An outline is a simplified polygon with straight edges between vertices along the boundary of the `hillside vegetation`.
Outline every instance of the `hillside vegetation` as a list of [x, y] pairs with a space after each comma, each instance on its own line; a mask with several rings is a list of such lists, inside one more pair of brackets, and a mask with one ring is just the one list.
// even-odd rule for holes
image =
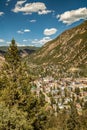
[[13, 39], [4, 58], [5, 58], [5, 62], [3, 65], [3, 69], [0, 70], [0, 130], [44, 130], [46, 126], [47, 118], [48, 118], [46, 110], [46, 104], [45, 100], [42, 104], [42, 95], [39, 99], [36, 94], [31, 92], [31, 81], [33, 80], [29, 73], [28, 74], [26, 63], [23, 63], [20, 56], [18, 52], [18, 48], [17, 47], [14, 39]]
[[33, 55], [32, 56], [31, 58], [32, 62], [37, 64], [42, 65], [42, 64], [46, 65], [46, 66], [51, 64], [54, 65], [58, 65], [58, 68], [62, 71], [63, 69], [65, 73], [75, 73], [79, 72], [79, 75], [87, 77], [87, 21], [85, 21], [85, 22], [78, 26], [64, 32], [55, 39], [47, 43]]
[[[45, 89], [40, 90], [41, 84], [41, 82], [36, 82], [38, 83], [36, 86], [34, 75], [32, 78], [31, 71], [30, 72], [29, 69], [30, 63], [27, 67], [27, 63], [23, 61], [23, 60], [19, 54], [17, 46], [14, 39], [13, 38], [7, 52], [4, 57], [4, 61], [2, 68], [4, 69], [0, 69], [0, 130], [80, 130], [87, 130], [87, 97], [83, 98], [81, 98], [80, 92], [79, 88], [75, 89], [75, 95], [73, 90], [69, 93], [68, 89], [62, 89], [58, 88], [61, 84], [62, 80], [59, 80], [59, 85], [57, 86], [58, 90], [56, 96], [55, 93], [51, 94], [51, 93], [46, 94]], [[61, 109], [58, 104], [64, 105], [65, 100], [66, 98], [70, 98], [69, 102], [66, 104], [69, 107]], [[54, 85], [52, 89], [51, 87], [50, 90], [55, 92], [56, 88]], [[83, 96], [87, 91], [87, 86], [85, 89], [84, 87]], [[47, 99], [48, 95], [50, 98], [50, 103], [48, 103], [46, 99]], [[54, 99], [55, 96], [59, 97], [57, 101], [57, 103]], [[44, 87], [45, 86], [45, 82], [43, 82], [42, 78], [40, 78], [43, 83]], [[81, 106], [78, 110], [77, 103]], [[48, 85], [52, 86], [51, 85], [52, 81], [47, 84]], [[72, 97], [72, 101], [71, 98], [71, 93], [73, 94]], [[76, 100], [76, 93], [78, 98]], [[35, 88], [37, 88], [37, 91], [35, 91]], [[36, 79], [36, 81], [40, 81], [38, 80]], [[68, 86], [68, 81], [67, 84]], [[56, 105], [56, 110], [55, 108]]]

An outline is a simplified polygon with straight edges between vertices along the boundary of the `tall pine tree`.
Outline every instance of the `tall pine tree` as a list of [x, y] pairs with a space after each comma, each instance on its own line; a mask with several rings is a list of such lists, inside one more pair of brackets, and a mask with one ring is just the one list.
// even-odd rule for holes
[[14, 39], [11, 42], [10, 46], [5, 56], [5, 61], [6, 61], [1, 72], [0, 81], [0, 103], [1, 101], [0, 108], [0, 130], [43, 130], [46, 128], [47, 116], [46, 107], [45, 103], [42, 103], [42, 100], [36, 95], [31, 92], [31, 79], [32, 79], [29, 75], [27, 69], [27, 65], [21, 61], [21, 57], [19, 55], [17, 46]]

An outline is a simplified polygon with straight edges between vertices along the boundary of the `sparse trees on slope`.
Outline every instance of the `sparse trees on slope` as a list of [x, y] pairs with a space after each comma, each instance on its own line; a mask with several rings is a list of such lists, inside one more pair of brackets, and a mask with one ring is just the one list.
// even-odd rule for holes
[[78, 130], [80, 127], [79, 118], [77, 117], [79, 117], [76, 106], [74, 102], [70, 102], [70, 106], [71, 108], [70, 112], [69, 117], [67, 120], [67, 126], [68, 130]]

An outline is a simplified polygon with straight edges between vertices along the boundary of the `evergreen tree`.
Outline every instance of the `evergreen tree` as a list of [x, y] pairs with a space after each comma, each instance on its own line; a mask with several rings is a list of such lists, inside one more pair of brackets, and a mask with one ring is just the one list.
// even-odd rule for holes
[[20, 57], [18, 53], [18, 49], [16, 43], [14, 39], [12, 39], [10, 46], [8, 49], [8, 50], [5, 56], [6, 61], [11, 65], [15, 67], [17, 67], [18, 64], [20, 60]]
[[31, 81], [32, 77], [28, 74], [27, 67], [26, 63], [23, 63], [18, 53], [18, 49], [14, 39], [11, 42], [10, 46], [6, 55], [5, 56], [6, 61], [1, 72], [0, 81], [0, 120], [0, 130], [39, 130], [44, 130], [46, 126], [47, 119], [46, 104], [41, 102], [44, 100], [42, 100], [36, 95], [31, 92]]

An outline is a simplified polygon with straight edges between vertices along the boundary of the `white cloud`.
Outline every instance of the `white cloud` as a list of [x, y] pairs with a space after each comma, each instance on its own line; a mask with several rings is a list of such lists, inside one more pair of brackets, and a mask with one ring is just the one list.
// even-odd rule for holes
[[7, 3], [4, 5], [8, 6], [10, 4]]
[[84, 8], [80, 8], [76, 10], [67, 11], [60, 15], [57, 15], [57, 19], [58, 17], [60, 22], [61, 21], [66, 24], [69, 25], [82, 19], [87, 19], [87, 9], [85, 6]]
[[51, 13], [53, 11], [49, 10], [43, 10], [38, 12], [39, 15]]
[[7, 0], [5, 5], [8, 6], [10, 1], [12, 0]]
[[44, 30], [44, 35], [48, 35], [49, 36], [55, 34], [57, 31], [57, 29], [55, 28], [48, 29], [48, 28]]
[[20, 12], [24, 12], [22, 13], [27, 14], [38, 13], [39, 15], [51, 13], [52, 11], [51, 10], [47, 10], [47, 8], [45, 4], [41, 2], [40, 2], [26, 3], [23, 7], [23, 4], [27, 1], [25, 0], [21, 0], [17, 2], [14, 9], [11, 10], [16, 13]]
[[31, 24], [32, 23], [36, 22], [36, 20], [30, 20]]
[[11, 44], [11, 42], [7, 41], [7, 43], [6, 41], [7, 45]]
[[[26, 46], [26, 44], [21, 44], [20, 42], [16, 42], [17, 46]], [[8, 46], [12, 43], [9, 41], [5, 42], [7, 43], [7, 47]]]
[[7, 2], [10, 2], [12, 0], [7, 0]]
[[5, 12], [0, 12], [0, 15], [1, 17], [4, 13]]
[[17, 46], [27, 46], [24, 44], [22, 44], [18, 42], [16, 42]]
[[4, 39], [0, 39], [0, 43], [2, 43], [6, 41]]
[[23, 42], [27, 42], [29, 40], [24, 39]]
[[23, 34], [24, 32], [20, 30], [18, 30], [17, 33], [19, 34]]
[[17, 46], [20, 46], [18, 47], [23, 46], [27, 46], [24, 44], [17, 43]]
[[31, 31], [32, 30], [26, 29], [22, 30], [18, 30], [17, 33], [19, 34], [23, 34]]
[[36, 39], [32, 40], [32, 44], [35, 44], [36, 46], [43, 45], [49, 41], [53, 40], [49, 37], [43, 37], [43, 38], [39, 40], [40, 39]]
[[30, 32], [30, 30], [29, 29], [25, 29], [24, 32]]

